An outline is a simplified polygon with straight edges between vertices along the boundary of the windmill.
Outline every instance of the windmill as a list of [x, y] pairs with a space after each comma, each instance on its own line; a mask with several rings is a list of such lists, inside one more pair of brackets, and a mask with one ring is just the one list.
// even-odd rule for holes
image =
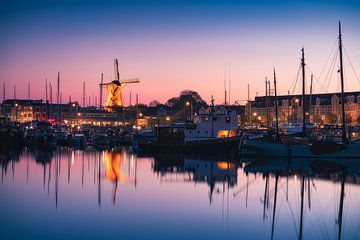
[[122, 90], [126, 85], [134, 83], [140, 83], [139, 79], [138, 78], [132, 79], [124, 79], [120, 80], [120, 76], [118, 64], [118, 60], [116, 58], [114, 62], [115, 79], [109, 83], [102, 83], [102, 82], [99, 84], [101, 89], [104, 86], [108, 87], [107, 88], [108, 93], [107, 102], [105, 106], [106, 107], [110, 108], [115, 107], [123, 107]]

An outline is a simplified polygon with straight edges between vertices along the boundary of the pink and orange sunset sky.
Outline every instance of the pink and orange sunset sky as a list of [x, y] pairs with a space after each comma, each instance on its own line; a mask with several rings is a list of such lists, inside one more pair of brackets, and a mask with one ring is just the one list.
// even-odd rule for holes
[[[154, 99], [164, 102], [171, 97], [178, 95], [181, 90], [188, 89], [198, 91], [207, 102], [213, 94], [216, 102], [222, 104], [224, 97], [224, 78], [225, 66], [231, 69], [231, 102], [247, 99], [247, 84], [250, 84], [251, 96], [264, 94], [264, 80], [267, 75], [272, 81], [272, 68], [276, 67], [280, 94], [287, 94], [296, 75], [300, 62], [300, 49], [304, 46], [307, 65], [314, 74], [316, 79], [314, 83], [315, 92], [339, 91], [338, 76], [334, 72], [331, 84], [325, 90], [322, 86], [327, 85], [325, 76], [330, 64], [325, 64], [337, 42], [338, 20], [342, 21], [344, 46], [347, 54], [344, 58], [346, 75], [346, 91], [360, 90], [360, 3], [355, 1], [254, 1], [250, 3], [246, 1], [69, 1], [9, 1], [5, 0], [0, 9], [0, 82], [6, 83], [6, 98], [13, 98], [13, 85], [17, 87], [17, 98], [27, 98], [27, 84], [31, 82], [31, 98], [45, 98], [45, 77], [55, 85], [58, 71], [61, 71], [61, 90], [64, 102], [68, 101], [69, 95], [81, 103], [82, 83], [86, 82], [88, 96], [99, 95], [98, 83], [103, 72], [105, 81], [111, 81], [114, 75], [113, 64], [114, 58], [118, 58], [122, 78], [140, 78], [141, 84], [127, 86], [123, 91], [125, 104], [129, 102], [129, 93], [139, 94], [139, 102], [148, 103]], [[299, 85], [294, 92], [301, 91]]]

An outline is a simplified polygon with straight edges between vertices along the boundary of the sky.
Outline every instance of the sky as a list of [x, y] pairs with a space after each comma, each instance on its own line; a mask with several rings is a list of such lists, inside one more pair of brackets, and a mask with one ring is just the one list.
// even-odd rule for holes
[[[339, 91], [340, 87], [337, 72], [337, 66], [331, 70], [332, 54], [338, 38], [338, 21], [342, 22], [343, 40], [346, 53], [344, 57], [345, 67], [345, 90], [350, 91], [360, 90], [360, 2], [351, 0], [277, 1], [256, 0], [252, 1], [206, 1], [202, 0], [186, 1], [134, 0], [130, 1], [62, 0], [45, 1], [3, 0], [0, 7], [0, 82], [5, 83], [6, 89], [6, 98], [13, 98], [13, 88], [16, 84], [16, 98], [27, 98], [27, 84], [31, 83], [31, 98], [45, 99], [45, 78], [53, 84], [54, 97], [57, 73], [61, 73], [61, 90], [63, 102], [68, 102], [69, 96], [82, 103], [82, 84], [86, 81], [86, 96], [99, 95], [99, 83], [102, 72], [106, 83], [114, 79], [113, 60], [118, 57], [121, 78], [139, 78], [141, 83], [126, 86], [123, 91], [124, 101], [128, 105], [130, 93], [139, 95], [139, 102], [146, 104], [155, 99], [164, 102], [171, 97], [176, 96], [184, 89], [190, 89], [198, 92], [208, 102], [213, 94], [216, 103], [224, 103], [224, 79], [231, 79], [230, 103], [247, 99], [247, 85], [250, 84], [250, 98], [264, 94], [265, 77], [272, 81], [273, 70], [275, 66], [279, 94], [296, 93], [300, 92], [301, 87], [299, 83], [293, 88], [299, 66], [301, 55], [301, 47], [305, 48], [307, 86], [309, 86], [310, 73], [314, 74], [314, 92], [328, 92]], [[229, 80], [225, 86], [229, 90]]]

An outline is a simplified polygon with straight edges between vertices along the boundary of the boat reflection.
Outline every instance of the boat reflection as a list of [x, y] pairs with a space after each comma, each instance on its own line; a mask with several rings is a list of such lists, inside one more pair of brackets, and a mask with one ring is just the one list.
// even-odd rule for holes
[[[182, 155], [155, 155], [154, 160], [153, 171], [157, 173], [160, 178], [161, 176], [161, 181], [181, 181], [199, 183], [203, 182], [207, 184], [209, 188], [209, 200], [211, 205], [213, 199], [213, 195], [216, 183], [223, 184], [223, 188], [225, 188], [225, 184], [227, 185], [228, 189], [236, 187], [238, 174], [237, 173], [238, 165], [234, 160], [223, 158], [217, 158], [201, 157]], [[183, 178], [178, 178], [178, 174], [182, 174]], [[175, 174], [176, 179], [170, 177]], [[223, 189], [223, 193], [226, 191]]]
[[[360, 159], [308, 159], [304, 158], [292, 159], [233, 159], [221, 157], [170, 154], [150, 156], [136, 156], [127, 147], [101, 151], [60, 148], [55, 151], [48, 151], [25, 148], [20, 151], [4, 152], [0, 154], [0, 162], [2, 170], [2, 185], [4, 190], [20, 191], [29, 190], [34, 191], [37, 200], [42, 204], [47, 202], [51, 203], [47, 211], [79, 210], [78, 215], [84, 211], [101, 215], [106, 212], [116, 219], [120, 217], [119, 212], [130, 219], [134, 213], [134, 219], [147, 218], [144, 222], [151, 221], [154, 213], [161, 212], [166, 220], [176, 214], [187, 218], [186, 214], [197, 217], [199, 222], [203, 220], [200, 216], [207, 215], [214, 217], [207, 219], [215, 229], [220, 220], [215, 217], [222, 215], [223, 225], [234, 235], [241, 231], [247, 233], [246, 223], [256, 224], [259, 229], [258, 237], [275, 239], [279, 237], [298, 238], [328, 238], [348, 239], [353, 232], [355, 240], [359, 232], [357, 217], [359, 212], [357, 207], [360, 190]], [[93, 210], [101, 207], [101, 212]], [[18, 198], [19, 203], [25, 200]], [[248, 232], [246, 236], [254, 236]], [[40, 193], [45, 193], [43, 199]]]
[[338, 239], [342, 239], [342, 231], [344, 204], [345, 192], [345, 187], [346, 183], [356, 184], [360, 184], [359, 174], [360, 172], [360, 159], [308, 159], [304, 158], [274, 159], [255, 159], [245, 159], [246, 164], [244, 168], [244, 172], [251, 174], [261, 174], [265, 181], [265, 186], [263, 206], [263, 220], [265, 216], [266, 207], [268, 207], [269, 197], [269, 176], [275, 176], [274, 199], [271, 227], [271, 239], [274, 238], [275, 225], [277, 201], [279, 177], [283, 177], [286, 178], [286, 201], [288, 201], [288, 182], [290, 177], [300, 178], [300, 214], [298, 235], [298, 239], [303, 239], [303, 234], [305, 190], [308, 194], [308, 203], [309, 211], [311, 208], [311, 196], [312, 188], [316, 188], [313, 180], [318, 179], [336, 182], [340, 182], [341, 185], [339, 197], [338, 215], [335, 221], [338, 227], [337, 234]]

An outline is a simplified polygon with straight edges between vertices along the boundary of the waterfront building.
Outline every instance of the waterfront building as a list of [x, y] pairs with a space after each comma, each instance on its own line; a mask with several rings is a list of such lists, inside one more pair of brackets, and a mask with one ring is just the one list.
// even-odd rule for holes
[[[311, 123], [324, 124], [339, 124], [341, 121], [341, 100], [340, 93], [329, 93], [325, 94], [314, 94], [305, 96], [307, 105], [306, 108], [306, 114], [308, 117], [307, 121]], [[284, 95], [282, 96], [278, 96], [279, 116], [279, 124], [283, 125], [292, 124], [300, 124], [302, 120], [302, 95]], [[267, 120], [268, 115], [271, 124], [275, 121], [275, 107], [274, 96], [269, 96], [267, 101], [266, 96], [259, 96], [253, 101], [248, 102], [245, 107], [246, 109], [246, 115], [251, 115], [252, 119], [260, 123], [265, 124]], [[360, 92], [348, 92], [344, 94], [345, 102], [345, 110], [347, 118], [347, 123], [353, 125], [360, 123]]]

